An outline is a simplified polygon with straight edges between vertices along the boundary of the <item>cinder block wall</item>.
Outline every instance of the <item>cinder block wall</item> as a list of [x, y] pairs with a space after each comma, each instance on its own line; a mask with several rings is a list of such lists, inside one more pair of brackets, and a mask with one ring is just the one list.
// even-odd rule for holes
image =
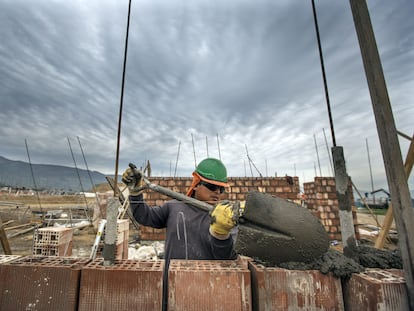
[[[299, 203], [303, 203], [316, 217], [320, 218], [329, 235], [332, 240], [341, 240], [341, 236], [338, 207], [338, 203], [335, 185], [335, 179], [332, 177], [316, 177], [314, 182], [304, 184], [305, 199], [304, 203], [300, 190], [300, 186], [298, 177], [229, 177], [229, 184], [230, 186], [227, 192], [226, 199], [244, 201], [248, 192], [253, 191], [263, 192]], [[151, 177], [151, 182], [170, 189], [180, 193], [185, 193], [191, 185], [192, 178], [188, 177]], [[140, 233], [141, 240], [160, 240], [164, 239], [165, 230], [155, 229], [141, 226]], [[153, 191], [149, 190], [144, 193], [144, 198], [148, 204], [152, 206], [161, 204], [171, 198]], [[353, 203], [352, 190], [350, 192], [351, 198]], [[354, 221], [356, 221], [356, 212], [354, 216]]]

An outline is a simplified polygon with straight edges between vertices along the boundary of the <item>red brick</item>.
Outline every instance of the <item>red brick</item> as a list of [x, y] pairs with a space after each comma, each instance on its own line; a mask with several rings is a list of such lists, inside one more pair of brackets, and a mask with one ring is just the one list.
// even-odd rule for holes
[[39, 243], [51, 245], [58, 245], [72, 241], [74, 229], [73, 228], [59, 227], [48, 227], [46, 228], [41, 228], [35, 231], [34, 236], [33, 234], [34, 244]]
[[344, 310], [341, 281], [330, 274], [326, 275], [316, 270], [301, 271], [276, 268], [268, 268], [249, 261], [249, 269], [251, 270], [252, 284], [252, 292], [253, 310], [261, 311], [308, 310]]
[[250, 273], [247, 267], [247, 262], [240, 259], [236, 261], [228, 260], [217, 260], [213, 261], [201, 260], [171, 260], [169, 270], [168, 306], [169, 310], [206, 311], [210, 310], [213, 311], [220, 310], [225, 311], [242, 310], [244, 311], [251, 310], [251, 284]]
[[404, 278], [396, 273], [391, 272], [387, 270], [373, 269], [367, 269], [365, 272], [351, 275], [353, 276], [348, 281], [344, 282], [344, 300], [346, 303], [346, 310], [349, 311], [371, 310], [386, 311], [409, 311], [408, 295], [406, 289]]
[[44, 244], [38, 243], [34, 243], [33, 250], [33, 255], [46, 256], [56, 256], [67, 257], [72, 255], [73, 243], [73, 241], [69, 241], [62, 244], [57, 245], [53, 244], [51, 245], [46, 243]]
[[88, 263], [90, 259], [81, 259], [58, 257], [26, 256], [0, 265], [0, 308], [2, 311], [27, 310], [77, 310], [78, 300], [78, 291], [82, 265], [83, 266]]
[[79, 311], [86, 310], [115, 310], [119, 311], [140, 310], [161, 310], [162, 302], [162, 278], [164, 263], [162, 260], [149, 261], [123, 260], [115, 260], [114, 265], [108, 266], [103, 265], [104, 259], [100, 258], [83, 267], [82, 271], [79, 294]]

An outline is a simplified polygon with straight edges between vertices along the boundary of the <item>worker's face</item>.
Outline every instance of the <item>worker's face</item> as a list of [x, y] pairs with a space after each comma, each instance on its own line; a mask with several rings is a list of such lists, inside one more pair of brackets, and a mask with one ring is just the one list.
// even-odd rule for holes
[[211, 204], [216, 204], [220, 201], [224, 199], [225, 195], [224, 187], [219, 186], [211, 184], [204, 182], [200, 182], [194, 189], [195, 193], [194, 197], [198, 200], [207, 202]]

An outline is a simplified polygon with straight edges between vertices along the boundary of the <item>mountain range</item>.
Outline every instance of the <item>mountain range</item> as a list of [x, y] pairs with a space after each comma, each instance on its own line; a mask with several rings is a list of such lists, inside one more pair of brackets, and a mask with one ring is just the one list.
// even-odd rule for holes
[[[103, 184], [107, 184], [106, 175], [96, 171], [88, 171], [84, 169], [77, 169], [73, 167], [43, 164], [30, 164], [26, 162], [11, 160], [4, 157], [0, 156], [0, 187], [9, 186], [17, 188], [26, 188], [40, 190], [84, 191], [92, 191], [93, 187], [91, 183], [91, 178], [94, 185]], [[412, 199], [414, 196], [414, 190], [411, 190], [410, 192]], [[354, 198], [357, 199], [358, 195], [354, 192]], [[35, 180], [36, 186], [34, 185]]]
[[107, 183], [106, 176], [100, 172], [63, 166], [42, 164], [32, 164], [21, 161], [16, 161], [0, 156], [0, 187], [9, 186], [19, 188], [26, 188], [40, 190], [50, 189], [66, 191], [91, 191], [93, 188], [91, 181], [91, 179], [94, 185], [105, 183]]

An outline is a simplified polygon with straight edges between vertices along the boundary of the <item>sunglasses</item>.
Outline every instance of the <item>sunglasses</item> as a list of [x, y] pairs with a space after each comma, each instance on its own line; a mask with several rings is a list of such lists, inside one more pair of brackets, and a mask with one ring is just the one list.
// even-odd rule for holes
[[225, 189], [225, 187], [216, 185], [214, 184], [208, 183], [204, 181], [200, 181], [200, 184], [204, 186], [211, 191], [214, 192], [218, 190], [221, 192], [219, 193], [224, 193]]

